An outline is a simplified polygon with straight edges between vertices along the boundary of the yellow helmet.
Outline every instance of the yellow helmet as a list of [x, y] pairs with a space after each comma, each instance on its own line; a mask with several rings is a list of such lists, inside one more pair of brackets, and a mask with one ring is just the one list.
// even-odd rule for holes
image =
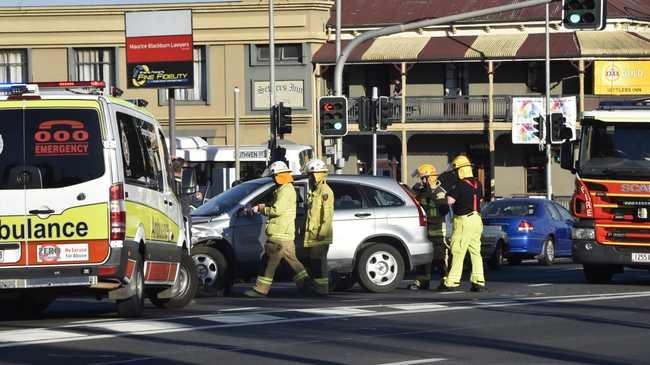
[[452, 167], [458, 171], [458, 178], [463, 179], [473, 177], [472, 166], [470, 161], [467, 157], [463, 155], [458, 155], [452, 162]]
[[434, 166], [430, 164], [423, 164], [418, 167], [417, 171], [420, 178], [437, 175], [437, 172]]

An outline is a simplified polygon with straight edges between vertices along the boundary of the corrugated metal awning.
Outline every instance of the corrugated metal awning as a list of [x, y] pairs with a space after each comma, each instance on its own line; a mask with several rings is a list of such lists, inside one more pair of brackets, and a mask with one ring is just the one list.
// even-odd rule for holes
[[415, 61], [419, 59], [418, 56], [430, 40], [428, 37], [386, 37], [376, 39], [361, 58], [364, 61]]
[[[523, 33], [508, 35], [455, 36], [433, 37], [387, 37], [365, 42], [354, 50], [348, 59], [348, 63], [381, 62], [428, 62], [498, 60], [537, 60], [545, 58], [544, 34], [540, 33], [530, 34]], [[550, 51], [552, 59], [604, 58], [623, 57], [650, 57], [650, 33], [632, 33], [621, 31], [601, 31], [599, 32], [565, 32], [551, 33]], [[313, 62], [318, 63], [331, 64], [335, 63], [335, 43], [326, 43], [314, 55]], [[344, 48], [348, 42], [342, 42]]]
[[586, 57], [618, 57], [641, 56], [650, 56], [650, 41], [639, 34], [618, 31], [616, 32], [577, 32], [577, 37], [581, 52], [581, 56]]
[[465, 54], [465, 59], [494, 59], [513, 58], [516, 56], [517, 52], [527, 38], [527, 34], [523, 33], [522, 34], [506, 35], [492, 35], [478, 36], [477, 38], [467, 50]]

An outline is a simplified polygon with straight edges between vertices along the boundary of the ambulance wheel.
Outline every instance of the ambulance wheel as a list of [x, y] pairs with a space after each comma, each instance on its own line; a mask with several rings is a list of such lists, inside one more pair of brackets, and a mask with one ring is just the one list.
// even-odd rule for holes
[[144, 308], [145, 290], [143, 268], [142, 260], [139, 254], [138, 255], [131, 283], [127, 284], [135, 290], [135, 294], [127, 299], [117, 300], [116, 305], [118, 314], [122, 317], [138, 317], [142, 315]]
[[390, 292], [400, 284], [404, 276], [405, 270], [403, 257], [398, 250], [387, 244], [377, 243], [371, 245], [363, 251], [359, 258], [357, 265], [357, 271], [360, 285], [369, 292], [380, 293]]
[[182, 308], [191, 302], [195, 295], [198, 287], [198, 277], [196, 272], [196, 268], [190, 256], [183, 250], [176, 282], [172, 288], [172, 298], [157, 298], [157, 292], [153, 293], [149, 293], [149, 299], [157, 308], [172, 309]]

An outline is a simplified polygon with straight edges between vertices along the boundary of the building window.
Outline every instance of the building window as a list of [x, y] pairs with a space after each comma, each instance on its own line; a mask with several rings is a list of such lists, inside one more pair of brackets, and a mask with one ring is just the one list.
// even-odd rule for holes
[[92, 49], [74, 49], [74, 76], [76, 81], [104, 81], [108, 89], [115, 84], [115, 63], [114, 50], [107, 48], [96, 48]]
[[0, 83], [7, 83], [11, 82], [14, 83], [27, 82], [27, 58], [26, 51], [22, 50], [0, 50]]
[[[275, 60], [282, 63], [302, 63], [302, 44], [275, 44]], [[256, 59], [257, 63], [268, 63], [269, 61], [270, 50], [268, 45], [256, 45]]]
[[[175, 89], [175, 97], [177, 101], [202, 102], [207, 101], [207, 88], [206, 65], [206, 48], [203, 46], [195, 46], [193, 52], [193, 78], [194, 86], [193, 88], [179, 89]], [[159, 98], [162, 104], [167, 103], [168, 97], [167, 90], [160, 89], [159, 92]]]

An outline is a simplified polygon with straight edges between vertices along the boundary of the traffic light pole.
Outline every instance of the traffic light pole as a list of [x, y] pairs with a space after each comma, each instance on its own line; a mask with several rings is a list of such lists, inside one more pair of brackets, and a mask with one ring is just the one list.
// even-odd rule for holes
[[552, 176], [551, 135], [550, 120], [551, 122], [550, 113], [551, 106], [550, 83], [550, 43], [549, 16], [550, 18], [548, 2], [545, 6], [545, 70], [546, 68], [545, 77], [545, 92], [546, 96], [545, 101], [545, 127], [544, 129], [545, 133], [544, 139], [546, 143], [546, 172], [547, 192], [546, 196], [548, 200], [552, 199]]
[[[343, 174], [343, 137], [339, 137], [335, 139], [335, 154], [333, 159], [335, 171], [336, 174]], [[336, 0], [336, 59], [338, 60], [341, 54], [341, 0]], [[343, 94], [337, 94], [337, 96], [341, 96]]]
[[270, 86], [269, 95], [270, 101], [269, 114], [270, 118], [269, 121], [269, 146], [271, 150], [275, 149], [277, 146], [277, 136], [272, 126], [274, 113], [273, 114], [275, 103], [275, 49], [274, 38], [274, 5], [273, 0], [269, 0], [269, 55], [270, 73], [269, 88]]
[[547, 4], [557, 0], [528, 0], [526, 1], [500, 6], [444, 17], [429, 19], [386, 27], [371, 31], [365, 32], [350, 41], [337, 59], [335, 71], [335, 88], [336, 96], [342, 96], [342, 76], [345, 63], [354, 49], [365, 41], [381, 36], [394, 34], [425, 27], [452, 23], [473, 18], [486, 16], [503, 12]]
[[[371, 109], [374, 109], [374, 112], [377, 117], [373, 118], [374, 125], [372, 127], [372, 133], [373, 131], [372, 138], [372, 166], [373, 176], [377, 176], [377, 147], [378, 142], [377, 140], [378, 118], [380, 114], [376, 107], [375, 109], [375, 105], [373, 102]], [[378, 100], [378, 88], [373, 86], [372, 101], [375, 102]]]

